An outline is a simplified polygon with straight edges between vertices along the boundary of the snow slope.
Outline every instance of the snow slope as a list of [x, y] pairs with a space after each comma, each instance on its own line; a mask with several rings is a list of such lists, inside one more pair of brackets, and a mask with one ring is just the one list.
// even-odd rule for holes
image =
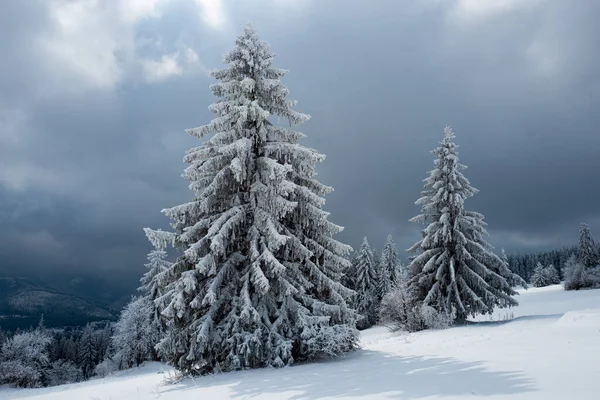
[[509, 322], [502, 321], [508, 314], [501, 310], [493, 316], [494, 321], [482, 317], [477, 324], [440, 331], [429, 331], [412, 334], [392, 335], [384, 328], [378, 327], [362, 332], [363, 350], [334, 361], [301, 365], [278, 370], [269, 369], [239, 372], [199, 378], [174, 385], [163, 385], [163, 371], [170, 371], [168, 367], [155, 363], [109, 378], [52, 388], [0, 391], [0, 399], [97, 400], [131, 400], [264, 399], [285, 400], [340, 399], [545, 399], [598, 399], [600, 375], [600, 290], [565, 292], [559, 286], [530, 290], [519, 295], [520, 306], [512, 310], [515, 319]]

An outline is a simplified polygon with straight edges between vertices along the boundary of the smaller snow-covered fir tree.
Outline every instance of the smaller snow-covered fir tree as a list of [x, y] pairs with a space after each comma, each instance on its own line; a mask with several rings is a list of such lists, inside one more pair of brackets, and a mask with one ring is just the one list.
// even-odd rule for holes
[[399, 273], [400, 265], [398, 258], [398, 254], [395, 242], [393, 240], [392, 235], [388, 235], [379, 262], [378, 273], [378, 296], [380, 300], [395, 286], [399, 283], [400, 279]]
[[516, 294], [511, 286], [524, 283], [519, 277], [511, 272], [505, 262], [492, 252], [492, 248], [484, 239], [486, 232], [483, 214], [464, 210], [464, 201], [478, 192], [461, 172], [467, 167], [459, 163], [457, 150], [452, 129], [447, 126], [444, 131], [444, 137], [439, 147], [432, 152], [436, 155], [435, 167], [426, 179], [422, 196], [416, 203], [422, 206], [422, 213], [410, 221], [428, 224], [422, 232], [422, 238], [409, 251], [419, 253], [412, 260], [409, 269], [411, 276], [410, 286], [411, 294], [422, 300], [424, 306], [434, 307], [438, 313], [454, 315], [457, 321], [464, 321], [468, 316], [483, 313], [491, 313], [495, 307], [509, 307], [519, 304], [512, 296]]
[[564, 270], [564, 286], [565, 290], [576, 290], [600, 287], [600, 267], [591, 267], [587, 268], [577, 261], [577, 256], [573, 255], [566, 262]]
[[160, 327], [158, 321], [154, 317], [154, 305], [147, 296], [135, 298], [124, 308], [118, 321], [115, 326], [115, 332], [113, 338], [113, 345], [115, 352], [113, 359], [119, 369], [125, 369], [140, 365], [142, 362], [156, 359], [155, 345], [160, 341]]
[[581, 227], [579, 234], [579, 240], [577, 262], [586, 268], [595, 267], [600, 263], [599, 259], [598, 248], [592, 235], [590, 229], [588, 225], [582, 222]]
[[50, 369], [46, 373], [46, 386], [52, 386], [74, 383], [81, 381], [83, 377], [80, 369], [71, 361], [59, 359], [51, 363]]
[[353, 275], [354, 289], [357, 294], [355, 299], [356, 309], [363, 318], [357, 322], [358, 329], [365, 329], [373, 325], [377, 322], [378, 305], [378, 276], [373, 253], [366, 237], [364, 237], [361, 246], [353, 260]]

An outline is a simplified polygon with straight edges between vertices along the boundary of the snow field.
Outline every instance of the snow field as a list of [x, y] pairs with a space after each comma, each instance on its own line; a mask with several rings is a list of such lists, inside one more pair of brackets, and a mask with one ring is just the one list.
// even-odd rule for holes
[[154, 363], [107, 378], [70, 385], [39, 389], [0, 389], [0, 399], [77, 400], [128, 400], [267, 399], [272, 400], [353, 399], [533, 399], [537, 400], [568, 399], [597, 399], [600, 376], [600, 290], [565, 292], [559, 285], [521, 292], [517, 298], [522, 305], [509, 311], [515, 318], [507, 322], [507, 310], [498, 310], [491, 318], [479, 317], [479, 323], [440, 331], [427, 331], [411, 334], [392, 334], [384, 327], [377, 327], [361, 332], [363, 350], [336, 360], [295, 366], [282, 369], [268, 369], [237, 372], [185, 380], [179, 384], [167, 385], [163, 383], [171, 370], [162, 364]]

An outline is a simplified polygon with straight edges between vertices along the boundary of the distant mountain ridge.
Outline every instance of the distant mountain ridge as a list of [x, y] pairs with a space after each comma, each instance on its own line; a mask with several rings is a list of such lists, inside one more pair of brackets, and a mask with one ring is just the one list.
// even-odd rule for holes
[[0, 327], [4, 329], [13, 330], [17, 328], [25, 329], [36, 325], [43, 313], [46, 326], [51, 327], [76, 326], [83, 325], [89, 322], [104, 320], [114, 320], [119, 312], [97, 302], [76, 295], [58, 290], [42, 280], [28, 277], [0, 277]]

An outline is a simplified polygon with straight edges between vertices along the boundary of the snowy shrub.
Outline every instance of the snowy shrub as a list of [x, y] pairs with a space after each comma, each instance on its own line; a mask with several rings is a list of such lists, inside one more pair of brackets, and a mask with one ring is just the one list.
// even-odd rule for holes
[[359, 337], [358, 332], [354, 328], [344, 325], [337, 325], [333, 326], [326, 326], [320, 329], [317, 334], [306, 342], [306, 354], [308, 359], [327, 358], [335, 357], [353, 350], [357, 348], [359, 343]]
[[544, 287], [549, 285], [561, 283], [558, 272], [554, 266], [552, 265], [545, 267], [539, 262], [538, 262], [533, 274], [531, 277], [531, 282], [532, 286], [537, 287]]
[[564, 273], [565, 282], [564, 284], [565, 290], [578, 290], [584, 287], [584, 267], [580, 264], [574, 261], [574, 259], [569, 259], [565, 268]]
[[76, 366], [73, 362], [61, 360], [57, 360], [51, 364], [50, 368], [46, 374], [46, 386], [54, 386], [64, 384], [73, 383], [81, 381], [83, 377], [81, 369]]
[[424, 325], [429, 329], [447, 329], [452, 325], [454, 318], [452, 314], [445, 312], [440, 312], [435, 308], [431, 306], [426, 305], [422, 305], [420, 309], [420, 315], [422, 319]]
[[0, 384], [8, 384], [20, 387], [39, 387], [43, 385], [43, 379], [44, 373], [49, 366], [48, 347], [51, 341], [50, 337], [39, 331], [34, 331], [17, 334], [4, 343], [0, 355]]
[[600, 287], [600, 266], [592, 267], [587, 268], [580, 263], [576, 261], [575, 257], [571, 257], [567, 262], [564, 273], [565, 280], [564, 285], [565, 290], [578, 290], [582, 289]]
[[107, 358], [97, 365], [94, 371], [94, 375], [97, 377], [102, 378], [106, 377], [119, 370], [119, 366], [117, 362], [111, 358]]
[[421, 314], [421, 304], [411, 301], [404, 285], [400, 285], [389, 292], [382, 300], [379, 313], [380, 323], [386, 326], [393, 331], [398, 331], [402, 330], [412, 332], [422, 330], [427, 328]]
[[554, 266], [554, 265], [550, 264], [550, 265], [544, 268], [544, 274], [545, 278], [549, 283], [550, 285], [559, 284], [560, 282], [560, 277], [558, 271]]

